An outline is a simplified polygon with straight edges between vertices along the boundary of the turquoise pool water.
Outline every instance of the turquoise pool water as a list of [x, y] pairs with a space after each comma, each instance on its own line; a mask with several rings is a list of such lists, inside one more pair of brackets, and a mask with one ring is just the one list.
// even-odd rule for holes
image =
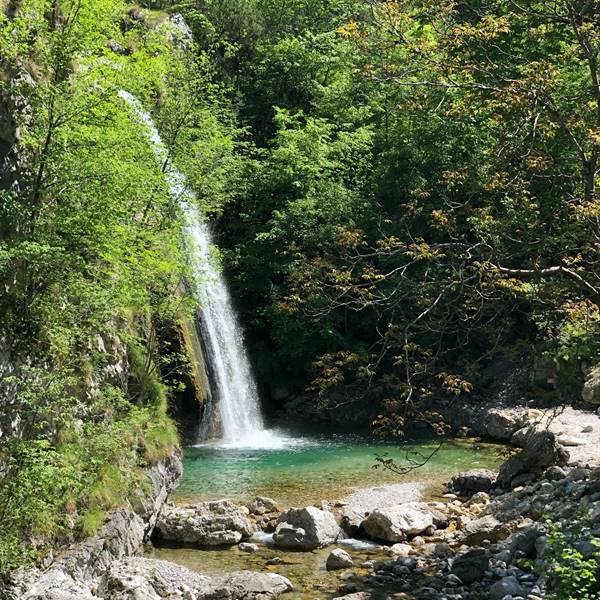
[[173, 498], [178, 502], [192, 502], [226, 497], [234, 500], [248, 501], [257, 495], [271, 496], [283, 507], [339, 499], [355, 489], [388, 483], [411, 481], [428, 481], [435, 488], [457, 471], [480, 467], [495, 468], [503, 461], [502, 447], [469, 439], [446, 439], [425, 465], [405, 475], [398, 475], [387, 470], [375, 469], [377, 456], [386, 455], [402, 466], [410, 466], [413, 462], [420, 463], [438, 447], [441, 441], [437, 438], [423, 437], [410, 439], [400, 444], [380, 441], [365, 435], [328, 433], [304, 436], [300, 438], [288, 438], [287, 442], [273, 448], [237, 448], [208, 444], [184, 449], [184, 477]]

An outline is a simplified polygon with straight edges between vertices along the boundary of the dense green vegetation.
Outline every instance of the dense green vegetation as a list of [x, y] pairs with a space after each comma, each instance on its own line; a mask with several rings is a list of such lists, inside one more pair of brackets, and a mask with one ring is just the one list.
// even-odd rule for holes
[[[178, 442], [175, 426], [167, 416], [167, 390], [161, 378], [161, 364], [173, 361], [172, 350], [162, 343], [162, 328], [186, 312], [186, 300], [177, 291], [187, 271], [181, 250], [181, 219], [147, 139], [147, 132], [138, 124], [117, 91], [125, 87], [151, 106], [159, 102], [165, 129], [178, 121], [171, 104], [190, 96], [190, 89], [177, 84], [185, 78], [189, 86], [210, 83], [201, 66], [197, 69], [188, 53], [169, 40], [177, 34], [165, 14], [144, 12], [120, 2], [89, 0], [59, 3], [30, 0], [2, 19], [1, 53], [4, 76], [3, 97], [19, 128], [14, 177], [8, 172], [0, 203], [1, 346], [3, 370], [12, 363], [15, 372], [3, 372], [3, 465], [0, 494], [3, 529], [0, 544], [0, 572], [43, 554], [49, 545], [98, 530], [106, 511], [129, 500], [141, 483], [141, 469], [171, 453]], [[218, 120], [219, 110], [208, 93], [187, 107], [197, 119], [213, 115], [197, 130], [205, 142], [195, 158], [198, 164], [208, 156], [218, 164], [222, 133]], [[219, 191], [209, 178], [221, 168], [210, 163], [205, 169], [205, 196]], [[191, 146], [195, 124], [188, 121], [180, 133]]]
[[[472, 2], [333, 0], [211, 0], [131, 6], [120, 0], [25, 0], [4, 4], [0, 25], [1, 101], [6, 118], [1, 128], [0, 265], [0, 355], [18, 369], [1, 381], [18, 437], [2, 436], [0, 572], [42, 555], [49, 544], [96, 530], [106, 510], [127, 501], [143, 468], [171, 452], [178, 439], [167, 414], [168, 394], [160, 328], [177, 320], [190, 303], [180, 292], [186, 276], [176, 199], [170, 197], [143, 130], [117, 92], [126, 88], [152, 110], [173, 161], [186, 173], [205, 211], [216, 217], [226, 266], [232, 275], [260, 380], [266, 387], [307, 395], [322, 412], [351, 399], [375, 415], [374, 429], [398, 434], [426, 398], [477, 391], [479, 370], [499, 357], [546, 359], [556, 366], [561, 398], [576, 391], [583, 367], [600, 359], [599, 206], [596, 189], [600, 146], [599, 11], [594, 3], [483, 0]], [[183, 14], [194, 35], [190, 40], [168, 18], [174, 12]]]
[[476, 388], [481, 368], [502, 356], [512, 356], [518, 363], [543, 358], [557, 370], [560, 396], [576, 393], [582, 367], [599, 359], [597, 170], [600, 118], [598, 78], [598, 8], [568, 1], [553, 4], [498, 2], [292, 2], [227, 0], [203, 3], [201, 9], [185, 9], [199, 41], [213, 55], [252, 142], [242, 185], [224, 211], [221, 226], [228, 262], [235, 275], [240, 304], [254, 337], [253, 352], [263, 381], [301, 393], [307, 389], [325, 409], [355, 398], [358, 406], [375, 404], [382, 430], [395, 430], [431, 395], [468, 393]]

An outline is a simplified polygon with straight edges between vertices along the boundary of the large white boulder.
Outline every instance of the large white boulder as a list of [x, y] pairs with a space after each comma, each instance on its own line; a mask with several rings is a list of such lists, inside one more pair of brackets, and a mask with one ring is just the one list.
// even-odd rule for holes
[[268, 600], [277, 598], [282, 594], [292, 589], [292, 585], [286, 578], [276, 574], [243, 571], [216, 577], [208, 577], [166, 561], [135, 557], [113, 564], [101, 580], [98, 593], [105, 600], [166, 600], [192, 598], [199, 600], [218, 598], [222, 600], [242, 600], [255, 599]]
[[312, 506], [304, 508], [292, 508], [285, 511], [279, 517], [273, 539], [275, 545], [284, 548], [308, 550], [326, 546], [335, 542], [340, 534], [340, 529], [333, 514], [328, 511], [324, 511]]
[[247, 515], [247, 510], [234, 504], [228, 500], [220, 500], [182, 507], [166, 506], [158, 519], [155, 530], [155, 534], [157, 538], [171, 542], [201, 546], [233, 545], [238, 543], [243, 539], [249, 538], [254, 533], [254, 528]]
[[433, 525], [433, 516], [427, 504], [417, 502], [404, 504], [375, 510], [369, 514], [362, 526], [367, 535], [373, 539], [395, 543], [402, 541], [408, 537], [420, 534]]

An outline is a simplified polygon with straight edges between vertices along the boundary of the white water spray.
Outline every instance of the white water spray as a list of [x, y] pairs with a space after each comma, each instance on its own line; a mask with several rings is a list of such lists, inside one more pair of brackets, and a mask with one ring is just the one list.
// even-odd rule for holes
[[[242, 331], [235, 313], [225, 279], [215, 264], [211, 250], [213, 246], [210, 228], [200, 215], [195, 197], [187, 185], [185, 177], [170, 164], [167, 150], [164, 145], [150, 115], [145, 111], [139, 101], [127, 91], [120, 91], [119, 95], [130, 105], [137, 116], [147, 129], [154, 153], [159, 164], [166, 165], [165, 175], [171, 194], [176, 198], [185, 217], [185, 238], [190, 261], [197, 280], [195, 291], [201, 306], [201, 320], [202, 334], [215, 385], [213, 395], [216, 405], [209, 408], [218, 410], [223, 432], [222, 445], [234, 447], [280, 447], [286, 444], [286, 439], [271, 431], [265, 429], [256, 386], [244, 346]], [[202, 426], [200, 436], [203, 440], [211, 423]]]

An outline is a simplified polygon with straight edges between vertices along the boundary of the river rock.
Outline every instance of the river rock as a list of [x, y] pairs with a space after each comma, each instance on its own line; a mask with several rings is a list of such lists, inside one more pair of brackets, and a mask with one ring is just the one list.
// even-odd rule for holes
[[587, 404], [600, 405], [600, 365], [595, 365], [588, 373], [585, 380], [582, 391], [582, 398]]
[[392, 555], [398, 557], [408, 557], [412, 550], [412, 546], [408, 544], [404, 543], [396, 543], [391, 546], [388, 551]]
[[277, 505], [275, 501], [270, 498], [266, 497], [257, 496], [251, 503], [248, 508], [251, 514], [258, 515], [263, 515], [267, 513], [271, 513], [276, 512], [279, 510]]
[[513, 456], [502, 465], [498, 476], [497, 483], [500, 487], [509, 488], [517, 476], [525, 474], [539, 474], [548, 467], [555, 465], [562, 466], [567, 464], [569, 457], [568, 452], [558, 444], [554, 434], [549, 431], [541, 431], [536, 433], [531, 437], [527, 446], [517, 454]]
[[112, 565], [100, 582], [98, 594], [104, 600], [153, 600], [194, 598], [198, 600], [218, 598], [223, 600], [256, 599], [266, 600], [274, 598], [292, 589], [291, 583], [285, 578], [277, 574], [247, 572], [243, 571], [220, 577], [207, 577], [170, 562], [136, 557]]
[[391, 507], [408, 502], [417, 502], [421, 500], [423, 484], [417, 483], [407, 483], [403, 484], [394, 484], [358, 490], [344, 499], [344, 507], [342, 511], [342, 526], [349, 534], [354, 535], [358, 533], [363, 522], [373, 510]]
[[479, 492], [488, 492], [493, 486], [496, 480], [497, 475], [493, 471], [486, 469], [474, 469], [469, 471], [459, 473], [453, 477], [450, 483], [451, 489], [465, 495], [470, 495]]
[[506, 538], [511, 534], [511, 527], [507, 524], [501, 522], [492, 515], [486, 515], [469, 522], [465, 525], [461, 532], [463, 539], [467, 545], [480, 545], [484, 540], [488, 540], [493, 543], [497, 542]]
[[522, 412], [514, 410], [501, 408], [497, 408], [489, 411], [486, 417], [486, 426], [488, 435], [492, 438], [505, 441], [509, 441], [514, 433], [525, 425], [526, 421], [526, 417]]
[[165, 507], [157, 522], [155, 534], [158, 539], [185, 544], [201, 546], [233, 545], [252, 535], [254, 529], [244, 510], [227, 500], [218, 500], [185, 507]]
[[433, 517], [427, 505], [423, 503], [409, 503], [401, 505], [374, 510], [363, 523], [362, 526], [367, 535], [373, 539], [387, 541], [392, 543], [403, 541], [407, 536], [416, 535], [423, 532], [433, 525]]
[[501, 600], [507, 596], [513, 597], [516, 596], [525, 597], [526, 593], [516, 577], [512, 576], [508, 576], [493, 584], [489, 591], [490, 600]]
[[326, 566], [327, 570], [337, 570], [351, 567], [354, 565], [353, 560], [349, 554], [342, 549], [337, 548], [330, 553], [328, 557], [326, 562]]
[[452, 561], [451, 573], [457, 576], [463, 583], [468, 585], [481, 580], [489, 566], [489, 559], [487, 553], [484, 549], [476, 548], [459, 555]]
[[292, 508], [285, 511], [280, 515], [276, 529], [273, 535], [273, 540], [276, 546], [285, 548], [309, 550], [326, 546], [336, 541], [340, 533], [340, 529], [332, 513], [310, 506], [305, 508]]

